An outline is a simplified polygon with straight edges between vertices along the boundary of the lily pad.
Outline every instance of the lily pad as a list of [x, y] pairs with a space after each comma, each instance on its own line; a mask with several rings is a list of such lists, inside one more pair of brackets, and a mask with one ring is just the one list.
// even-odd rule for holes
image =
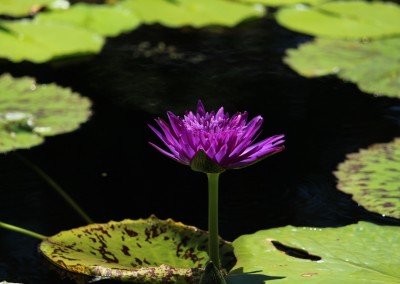
[[391, 2], [382, 2], [376, 1], [372, 2], [356, 1], [332, 1], [309, 7], [303, 5], [285, 8], [281, 9], [276, 16], [278, 23], [287, 28], [299, 32], [315, 36], [319, 36], [350, 39], [359, 39], [384, 37], [396, 35], [400, 35], [400, 6]]
[[247, 3], [258, 4], [262, 4], [268, 6], [276, 7], [281, 6], [291, 5], [300, 4], [308, 4], [312, 5], [317, 4], [322, 2], [326, 2], [328, 0], [240, 0], [240, 2]]
[[253, 17], [261, 17], [265, 15], [265, 9], [256, 5], [251, 5], [225, 0], [204, 0], [200, 1], [194, 0], [176, 0], [172, 1], [168, 0], [126, 0], [121, 2], [122, 6], [130, 9], [147, 24], [151, 24], [158, 23], [170, 27], [180, 27], [185, 26], [202, 27], [210, 25], [234, 26], [244, 20]]
[[338, 179], [338, 188], [342, 191], [351, 194], [354, 200], [369, 210], [381, 214], [397, 218], [400, 218], [400, 137], [389, 143], [375, 144], [366, 149], [362, 149], [357, 153], [348, 154], [344, 162], [338, 165], [338, 170], [334, 173]]
[[[338, 228], [310, 228], [289, 226], [259, 231], [253, 234], [240, 236], [233, 243], [237, 263], [233, 270], [245, 272], [240, 274], [231, 274], [228, 278], [228, 283], [250, 283], [249, 279], [258, 275], [260, 279], [275, 279], [272, 283], [294, 283], [355, 284], [374, 283], [379, 284], [400, 283], [400, 227], [394, 226], [380, 226], [366, 222], [358, 222], [360, 223]], [[260, 281], [256, 283], [269, 283], [269, 281]]]
[[33, 78], [25, 77], [16, 79], [7, 74], [0, 76], [0, 153], [6, 152], [17, 149], [28, 148], [39, 144], [43, 142], [45, 137], [73, 131], [79, 127], [79, 125], [87, 120], [91, 113], [90, 109], [91, 103], [87, 98], [84, 98], [68, 89], [60, 87], [54, 84], [37, 84]]
[[32, 20], [21, 20], [17, 21], [0, 21], [0, 43], [1, 41], [0, 57], [6, 58], [15, 62], [20, 62], [24, 60], [28, 60], [37, 63], [41, 63], [50, 60], [62, 57], [92, 54], [99, 52], [103, 46], [104, 38], [97, 34], [87, 29], [62, 23], [48, 21]]
[[312, 77], [336, 74], [341, 78], [357, 84], [361, 91], [377, 95], [381, 95], [395, 97], [400, 97], [400, 66], [398, 63], [400, 59], [400, 37], [368, 41], [370, 42], [366, 42], [339, 40], [319, 38], [312, 42], [303, 44], [296, 49], [289, 49], [283, 61], [301, 75], [307, 77]]
[[95, 5], [82, 3], [78, 3], [65, 10], [56, 10], [39, 14], [37, 17], [40, 21], [45, 22], [50, 21], [58, 23], [67, 23], [72, 25], [86, 28], [104, 36], [116, 36], [123, 32], [129, 31], [134, 29], [140, 25], [140, 20], [130, 9], [126, 9], [120, 6], [114, 5]]
[[[207, 246], [208, 240], [208, 233], [191, 226], [176, 222], [171, 219], [161, 220], [153, 215], [147, 219], [131, 220], [127, 219], [120, 222], [111, 221], [104, 224], [94, 224], [62, 232], [43, 241], [40, 246], [41, 252], [54, 264], [69, 271], [91, 276], [101, 279], [103, 278], [144, 283], [198, 283], [202, 273], [208, 262]], [[220, 249], [222, 265], [225, 269], [230, 269], [234, 265], [233, 249], [231, 243], [221, 240]]]
[[46, 6], [49, 5], [55, 1], [53, 0], [1, 0], [0, 3], [0, 15], [7, 15], [16, 17], [25, 16], [29, 15]]

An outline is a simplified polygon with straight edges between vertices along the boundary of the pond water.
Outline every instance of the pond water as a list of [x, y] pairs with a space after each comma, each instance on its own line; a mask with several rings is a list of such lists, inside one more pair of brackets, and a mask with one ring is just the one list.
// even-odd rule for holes
[[[44, 144], [19, 153], [42, 168], [67, 191], [96, 222], [114, 220], [146, 218], [153, 214], [162, 219], [169, 218], [207, 230], [207, 180], [205, 175], [198, 173], [163, 156], [149, 145], [148, 141], [159, 142], [147, 125], [157, 117], [165, 117], [168, 109], [180, 115], [186, 110], [194, 110], [198, 99], [202, 99], [207, 110], [216, 109], [223, 105], [229, 113], [248, 110], [250, 118], [261, 113], [265, 120], [260, 138], [282, 133], [286, 135], [286, 150], [248, 168], [222, 173], [220, 180], [220, 235], [229, 242], [241, 235], [264, 229], [287, 225], [324, 227], [341, 226], [363, 220], [384, 224], [400, 225], [399, 221], [368, 212], [351, 200], [350, 196], [337, 190], [333, 172], [347, 154], [375, 143], [389, 142], [400, 135], [400, 105], [399, 100], [362, 93], [354, 84], [344, 82], [334, 77], [306, 79], [299, 76], [281, 61], [285, 50], [311, 38], [287, 30], [279, 26], [270, 18], [251, 22], [247, 22], [230, 29], [216, 28], [196, 30], [187, 28], [169, 29], [159, 26], [144, 26], [135, 31], [110, 40], [99, 55], [81, 60], [43, 65], [0, 63], [0, 73], [8, 72], [17, 77], [27, 75], [37, 78], [39, 83], [54, 82], [90, 98], [93, 103], [93, 116], [75, 132], [48, 138]], [[17, 225], [45, 235], [52, 235], [60, 231], [84, 225], [84, 221], [39, 177], [29, 168], [10, 153], [0, 156], [0, 214], [2, 221]], [[30, 237], [1, 229], [0, 238], [0, 280], [25, 283], [75, 283], [67, 278], [61, 278], [43, 259], [38, 251], [39, 241]]]

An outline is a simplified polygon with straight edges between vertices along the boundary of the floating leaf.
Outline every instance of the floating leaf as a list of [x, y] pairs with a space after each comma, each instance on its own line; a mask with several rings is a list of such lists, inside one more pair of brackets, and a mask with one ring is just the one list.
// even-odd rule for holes
[[325, 0], [240, 0], [240, 2], [247, 3], [258, 4], [262, 4], [268, 6], [273, 6], [273, 7], [290, 5], [299, 4], [309, 4], [311, 5], [316, 4], [327, 1]]
[[125, 0], [120, 4], [124, 7], [131, 9], [137, 15], [147, 24], [159, 23], [166, 26], [171, 27], [191, 26], [196, 27], [203, 27], [209, 25], [214, 25], [233, 26], [248, 18], [255, 17], [260, 17], [265, 14], [265, 10], [255, 5], [248, 5], [225, 0], [204, 0], [200, 1], [192, 0], [176, 0], [172, 1], [166, 0]]
[[[255, 283], [248, 280], [257, 275], [266, 279], [275, 279], [272, 283], [293, 283], [356, 284], [373, 283], [387, 284], [400, 282], [400, 242], [400, 227], [392, 226], [380, 226], [365, 222], [338, 228], [302, 228], [290, 226], [285, 227], [259, 231], [253, 234], [241, 236], [233, 242], [234, 250], [237, 262], [233, 270], [243, 271], [245, 273], [229, 275], [227, 283]], [[269, 281], [260, 281], [256, 283], [269, 283]]]
[[352, 195], [354, 200], [369, 210], [381, 214], [397, 218], [400, 218], [400, 137], [389, 143], [375, 144], [366, 149], [362, 149], [357, 153], [348, 154], [344, 163], [339, 164], [338, 169], [335, 174], [338, 179], [338, 188], [343, 191]]
[[400, 6], [391, 2], [333, 1], [324, 3], [320, 5], [308, 7], [304, 6], [295, 6], [282, 9], [277, 13], [276, 20], [283, 26], [289, 29], [302, 33], [318, 36], [352, 39], [374, 38], [387, 36], [400, 35]]
[[[149, 219], [127, 220], [119, 222], [112, 221], [105, 224], [94, 224], [62, 232], [45, 240], [41, 243], [40, 248], [45, 257], [58, 266], [73, 272], [93, 276], [99, 279], [105, 278], [144, 283], [198, 283], [201, 275], [208, 261], [207, 247], [208, 239], [208, 233], [199, 229], [171, 220], [161, 220], [152, 215]], [[221, 240], [221, 254], [222, 266], [227, 269], [233, 267], [234, 261], [231, 244]]]
[[0, 15], [7, 15], [17, 17], [22, 16], [26, 16], [35, 12], [43, 7], [51, 4], [55, 0], [1, 0], [0, 3]]
[[31, 78], [26, 77], [15, 79], [6, 73], [5, 75], [0, 76], [0, 153], [10, 151], [15, 149], [28, 148], [42, 143], [44, 137], [69, 132], [78, 128], [80, 124], [86, 121], [90, 115], [90, 101], [67, 89], [59, 87], [53, 84], [42, 85], [38, 84]]
[[89, 29], [103, 36], [115, 36], [121, 33], [135, 29], [140, 24], [140, 20], [138, 18], [130, 9], [126, 9], [120, 6], [112, 5], [93, 5], [82, 3], [71, 5], [71, 8], [64, 10], [57, 10], [39, 14], [36, 18], [44, 22], [49, 21], [66, 23]]
[[18, 21], [0, 21], [0, 40], [1, 44], [0, 57], [7, 58], [12, 61], [17, 62], [27, 60], [38, 63], [44, 62], [53, 59], [66, 56], [73, 56], [97, 53], [101, 50], [104, 42], [104, 38], [97, 34], [86, 29], [61, 23], [47, 21], [31, 20], [22, 20]]
[[121, 33], [135, 29], [143, 21], [148, 24], [159, 23], [171, 27], [191, 26], [198, 27], [213, 25], [233, 26], [248, 18], [255, 17], [262, 17], [266, 10], [256, 5], [252, 5], [223, 0], [204, 0], [200, 1], [188, 0], [123, 0], [115, 4], [93, 5], [81, 3], [72, 5], [68, 10], [52, 10], [38, 14], [34, 19], [27, 19], [16, 21], [0, 20], [0, 41], [2, 45], [0, 52], [0, 57], [9, 59], [14, 62], [19, 62], [25, 60], [40, 63], [61, 57], [83, 55], [98, 53], [101, 49], [105, 41], [104, 36], [115, 36]]
[[398, 64], [400, 57], [400, 37], [363, 42], [317, 38], [314, 42], [302, 44], [298, 49], [289, 49], [284, 60], [290, 67], [303, 76], [308, 77], [321, 76], [331, 74], [336, 74], [341, 78], [356, 83], [362, 91], [369, 93], [394, 97], [400, 97], [400, 64]]

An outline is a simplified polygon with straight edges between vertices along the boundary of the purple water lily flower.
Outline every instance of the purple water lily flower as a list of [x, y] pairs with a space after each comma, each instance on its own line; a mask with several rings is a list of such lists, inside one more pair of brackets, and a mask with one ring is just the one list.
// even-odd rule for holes
[[150, 142], [149, 143], [159, 151], [172, 159], [177, 161], [185, 165], [189, 165], [195, 170], [206, 172], [221, 172], [227, 169], [236, 169], [245, 167], [255, 163], [271, 155], [279, 152], [284, 149], [283, 140], [284, 135], [279, 135], [273, 136], [256, 143], [254, 143], [260, 132], [260, 128], [263, 122], [263, 118], [259, 115], [247, 122], [248, 115], [247, 112], [234, 114], [231, 118], [228, 113], [225, 113], [223, 106], [215, 113], [214, 111], [206, 112], [203, 104], [200, 99], [198, 102], [196, 113], [188, 112], [182, 118], [170, 112], [167, 113], [170, 124], [159, 118], [155, 120], [163, 132], [150, 125], [149, 126], [162, 141], [169, 150], [165, 150]]

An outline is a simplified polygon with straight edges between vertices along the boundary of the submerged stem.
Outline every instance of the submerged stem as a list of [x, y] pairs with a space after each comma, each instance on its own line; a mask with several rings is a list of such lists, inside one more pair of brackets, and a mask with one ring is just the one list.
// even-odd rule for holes
[[220, 270], [219, 245], [218, 220], [218, 187], [219, 173], [207, 173], [209, 194], [208, 199], [208, 220], [209, 242], [209, 255], [210, 259], [215, 265]]
[[29, 236], [34, 237], [38, 239], [43, 240], [47, 238], [46, 236], [42, 235], [26, 229], [2, 222], [0, 222], [0, 227], [13, 231], [21, 233]]
[[40, 168], [36, 165], [30, 161], [20, 155], [16, 153], [14, 153], [16, 157], [26, 164], [41, 177], [61, 196], [88, 224], [93, 223], [93, 221], [79, 206], [59, 185]]

